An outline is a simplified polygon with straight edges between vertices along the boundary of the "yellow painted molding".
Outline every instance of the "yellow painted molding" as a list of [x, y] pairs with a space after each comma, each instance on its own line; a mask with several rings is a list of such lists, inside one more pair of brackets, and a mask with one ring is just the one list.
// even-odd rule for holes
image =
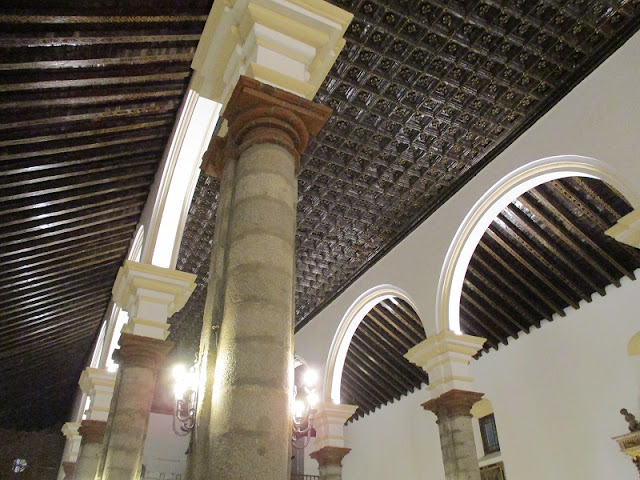
[[432, 390], [442, 385], [454, 382], [459, 382], [472, 383], [474, 378], [467, 376], [457, 376], [453, 375], [451, 376], [443, 377], [434, 381], [429, 383], [427, 390]]
[[471, 410], [471, 414], [472, 414], [474, 418], [481, 418], [491, 414], [494, 412], [491, 402], [488, 399], [484, 398], [474, 404]]
[[248, 76], [271, 84], [280, 85], [280, 88], [287, 90], [298, 95], [306, 98], [313, 97], [317, 89], [307, 83], [296, 80], [275, 70], [269, 68], [252, 62], [247, 70]]
[[449, 353], [454, 353], [468, 356], [468, 361], [480, 350], [486, 341], [485, 338], [462, 334], [458, 334], [449, 330], [444, 330], [436, 334], [431, 336], [411, 349], [403, 356], [416, 365], [423, 367], [429, 362], [441, 355]]
[[627, 351], [629, 356], [635, 356], [640, 355], [640, 332], [637, 332], [637, 333], [633, 335], [629, 342], [627, 346]]
[[[328, 34], [313, 26], [295, 20], [285, 14], [281, 14], [254, 3], [249, 3], [248, 9], [253, 21], [251, 26], [255, 23], [261, 24], [268, 28], [310, 45], [317, 49], [329, 42], [330, 38]], [[246, 37], [249, 31], [245, 31], [240, 33]]]

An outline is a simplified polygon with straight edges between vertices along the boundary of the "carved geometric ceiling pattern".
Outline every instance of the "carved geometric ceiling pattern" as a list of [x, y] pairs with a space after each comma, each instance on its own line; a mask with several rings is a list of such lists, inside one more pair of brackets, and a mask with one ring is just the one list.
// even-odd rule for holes
[[[639, 2], [565, 1], [395, 1], [343, 0], [331, 2], [356, 14], [346, 34], [347, 43], [314, 100], [333, 108], [334, 114], [303, 156], [299, 182], [297, 249], [296, 323], [298, 329], [432, 213], [640, 27], [640, 6]], [[199, 333], [208, 271], [211, 224], [215, 215], [217, 182], [200, 177], [178, 260], [178, 269], [198, 273], [200, 286], [183, 312], [175, 316], [172, 336], [193, 352]]]

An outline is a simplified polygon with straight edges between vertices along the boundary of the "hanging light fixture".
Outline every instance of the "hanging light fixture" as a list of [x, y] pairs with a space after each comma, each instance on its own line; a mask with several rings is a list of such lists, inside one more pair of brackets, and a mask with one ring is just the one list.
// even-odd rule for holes
[[293, 422], [292, 442], [295, 444], [296, 440], [300, 438], [305, 438], [305, 447], [310, 440], [313, 427], [313, 419], [316, 412], [316, 408], [318, 401], [317, 389], [318, 375], [316, 371], [310, 367], [300, 356], [296, 355], [294, 362], [294, 378], [292, 414]]
[[173, 370], [175, 400], [174, 405], [173, 428], [174, 432], [180, 436], [187, 436], [195, 426], [195, 417], [197, 401], [197, 360], [196, 363], [188, 369], [183, 364], [176, 365]]

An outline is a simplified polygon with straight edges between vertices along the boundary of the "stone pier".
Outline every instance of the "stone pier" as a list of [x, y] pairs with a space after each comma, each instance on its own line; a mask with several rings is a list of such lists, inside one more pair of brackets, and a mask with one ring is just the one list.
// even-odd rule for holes
[[483, 394], [469, 391], [451, 390], [436, 398], [422, 404], [423, 408], [436, 414], [446, 480], [480, 480], [480, 474], [476, 448], [473, 430], [471, 409], [475, 403], [482, 399]]
[[140, 478], [143, 451], [151, 406], [155, 390], [158, 370], [164, 358], [173, 346], [172, 342], [132, 334], [122, 333], [119, 342], [120, 348], [114, 352], [114, 357], [119, 365], [118, 379], [116, 389], [117, 395], [114, 399], [109, 419], [109, 431], [104, 445], [105, 453], [101, 476], [101, 480], [136, 480]]
[[427, 388], [431, 393], [432, 399], [422, 404], [423, 408], [436, 414], [446, 480], [481, 480], [473, 430], [471, 409], [475, 403], [481, 400], [484, 394], [473, 391], [472, 386], [473, 379], [469, 374], [469, 364], [473, 357], [486, 341], [486, 339], [463, 334], [457, 334], [448, 330], [444, 330], [413, 347], [405, 356], [408, 360], [424, 369], [429, 375], [429, 384]]
[[82, 439], [81, 447], [75, 467], [74, 480], [94, 480], [96, 476], [97, 471], [102, 452], [104, 435], [106, 430], [106, 421], [92, 420], [83, 420], [79, 429]]
[[340, 447], [326, 446], [311, 453], [310, 456], [318, 462], [320, 480], [342, 480], [342, 460], [352, 449]]
[[299, 168], [299, 157], [306, 146], [310, 135], [316, 134], [330, 115], [330, 110], [294, 95], [245, 77], [241, 77], [224, 112], [224, 117], [229, 123], [229, 132], [225, 139], [216, 139], [213, 147], [214, 155], [206, 158], [203, 168], [205, 172], [222, 178], [232, 193], [228, 206], [228, 243], [223, 267], [222, 318], [212, 391], [209, 445], [208, 469], [199, 473], [199, 478], [250, 480], [257, 478], [288, 478], [291, 443], [291, 404], [292, 384], [295, 239], [297, 190], [296, 174]]

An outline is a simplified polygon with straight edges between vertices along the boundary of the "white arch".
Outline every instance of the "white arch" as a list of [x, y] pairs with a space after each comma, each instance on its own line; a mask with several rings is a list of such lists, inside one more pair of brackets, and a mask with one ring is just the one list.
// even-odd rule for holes
[[331, 400], [334, 404], [340, 404], [340, 391], [343, 368], [348, 349], [352, 338], [361, 321], [370, 310], [381, 301], [393, 297], [400, 298], [408, 303], [419, 316], [419, 313], [415, 303], [405, 291], [392, 285], [383, 284], [372, 288], [364, 293], [352, 304], [343, 317], [333, 338], [329, 353], [325, 370], [325, 376], [323, 388], [323, 399], [327, 401]]
[[591, 158], [572, 155], [565, 155], [546, 158], [532, 162], [517, 169], [498, 182], [474, 205], [461, 224], [449, 248], [440, 274], [436, 302], [436, 325], [437, 331], [447, 328], [461, 334], [459, 312], [459, 306], [463, 283], [469, 262], [475, 249], [483, 234], [497, 215], [513, 200], [527, 191], [541, 184], [560, 178], [575, 176], [600, 179], [620, 191], [634, 208], [639, 205], [637, 194], [606, 164]]

